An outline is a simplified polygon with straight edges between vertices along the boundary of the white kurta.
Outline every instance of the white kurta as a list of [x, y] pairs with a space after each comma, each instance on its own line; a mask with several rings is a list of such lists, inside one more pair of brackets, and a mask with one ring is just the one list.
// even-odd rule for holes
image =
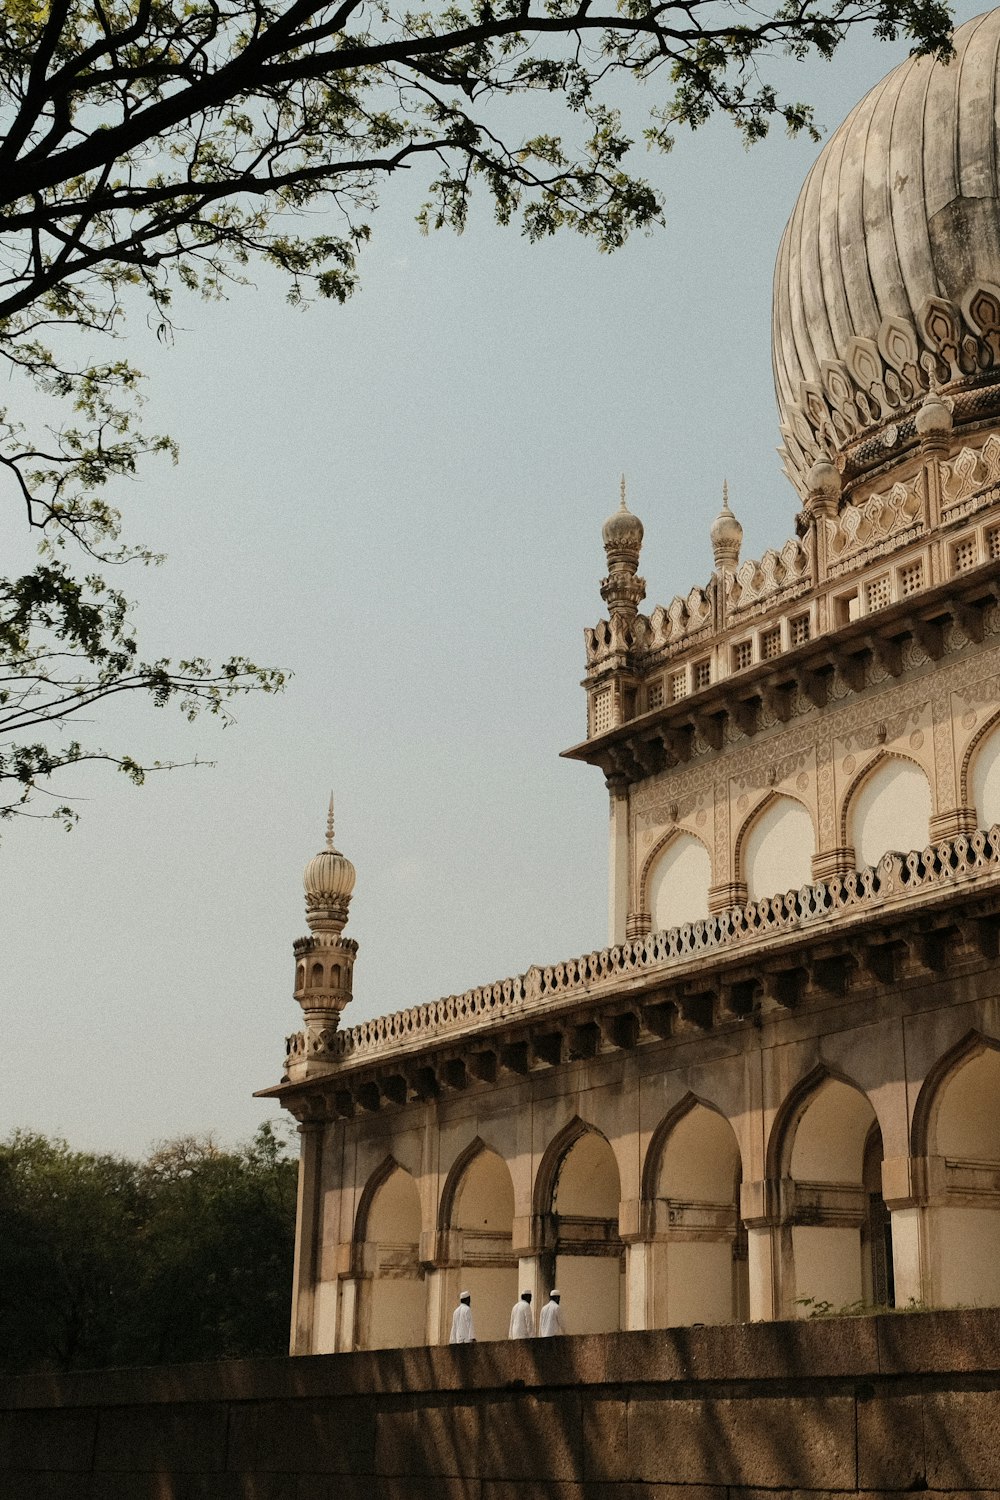
[[534, 1336], [534, 1324], [530, 1304], [521, 1299], [515, 1305], [512, 1311], [509, 1332], [509, 1339], [515, 1339], [530, 1338]]
[[467, 1343], [475, 1341], [475, 1335], [471, 1307], [464, 1303], [460, 1303], [454, 1311], [449, 1342], [452, 1344]]
[[562, 1318], [560, 1304], [551, 1300], [542, 1307], [540, 1316], [539, 1337], [548, 1337], [565, 1334], [565, 1330]]

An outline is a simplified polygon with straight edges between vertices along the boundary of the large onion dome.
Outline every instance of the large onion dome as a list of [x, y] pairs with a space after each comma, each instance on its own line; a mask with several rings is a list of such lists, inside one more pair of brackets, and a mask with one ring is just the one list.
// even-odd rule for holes
[[965, 24], [954, 33], [955, 56], [947, 65], [929, 58], [910, 59], [895, 69], [861, 101], [827, 143], [807, 177], [781, 242], [774, 278], [773, 363], [787, 472], [803, 496], [809, 469], [821, 457], [837, 463], [846, 485], [890, 460], [916, 441], [915, 417], [926, 392], [938, 386], [957, 427], [990, 419], [1000, 411], [1000, 129], [997, 111], [1000, 17], [998, 9]]

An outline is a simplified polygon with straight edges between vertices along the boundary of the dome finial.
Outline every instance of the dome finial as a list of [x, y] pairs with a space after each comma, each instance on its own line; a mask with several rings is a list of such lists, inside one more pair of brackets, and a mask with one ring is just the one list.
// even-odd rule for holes
[[710, 538], [717, 571], [735, 572], [739, 562], [739, 556], [743, 538], [743, 528], [730, 509], [728, 479], [724, 479], [722, 509], [710, 528]]
[[627, 512], [628, 508], [626, 501], [626, 480], [624, 472], [620, 475], [620, 511]]
[[331, 790], [329, 802], [326, 833], [326, 846], [328, 850], [334, 851], [334, 796]]

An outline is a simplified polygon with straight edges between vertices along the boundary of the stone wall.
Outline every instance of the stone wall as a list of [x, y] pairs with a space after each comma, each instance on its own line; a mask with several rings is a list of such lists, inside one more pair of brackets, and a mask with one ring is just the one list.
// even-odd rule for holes
[[7, 1379], [0, 1383], [0, 1500], [491, 1500], [828, 1500], [835, 1495], [886, 1496], [911, 1492], [1000, 1498], [1000, 1310], [984, 1310], [864, 1319], [668, 1330], [516, 1344], [499, 1344]]

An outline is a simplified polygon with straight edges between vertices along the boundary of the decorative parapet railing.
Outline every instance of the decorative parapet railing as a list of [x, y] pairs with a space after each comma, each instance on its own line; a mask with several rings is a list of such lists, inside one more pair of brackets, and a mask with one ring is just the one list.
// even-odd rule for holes
[[[921, 895], [932, 896], [948, 888], [1000, 876], [1000, 824], [905, 854], [887, 853], [877, 865], [720, 913], [697, 922], [667, 929], [547, 967], [534, 966], [524, 974], [364, 1022], [347, 1030], [326, 1034], [321, 1050], [312, 1049], [312, 1056], [333, 1062], [352, 1062], [432, 1043], [475, 1030], [482, 1023], [529, 1015], [557, 1003], [582, 999], [596, 988], [643, 976], [653, 979], [696, 958], [713, 956], [777, 936], [805, 931], [841, 914], [861, 913]], [[289, 1056], [301, 1056], [305, 1047], [302, 1033], [289, 1039]]]

